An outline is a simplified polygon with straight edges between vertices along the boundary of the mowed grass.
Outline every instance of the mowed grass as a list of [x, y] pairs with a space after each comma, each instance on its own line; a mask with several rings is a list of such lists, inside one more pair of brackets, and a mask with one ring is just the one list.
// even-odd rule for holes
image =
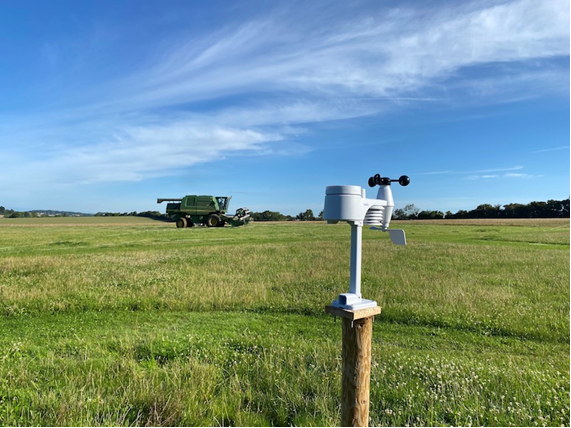
[[[324, 313], [324, 306], [348, 289], [350, 228], [345, 224], [303, 223], [257, 223], [242, 227], [177, 229], [171, 224], [136, 218], [62, 218], [54, 219], [0, 219], [0, 424], [5, 425], [286, 425], [327, 426], [339, 424], [341, 325]], [[569, 220], [552, 220], [392, 222], [407, 231], [408, 246], [394, 247], [385, 234], [365, 229], [363, 241], [363, 296], [377, 300], [384, 310], [374, 322], [370, 425], [468, 425], [569, 426]]]

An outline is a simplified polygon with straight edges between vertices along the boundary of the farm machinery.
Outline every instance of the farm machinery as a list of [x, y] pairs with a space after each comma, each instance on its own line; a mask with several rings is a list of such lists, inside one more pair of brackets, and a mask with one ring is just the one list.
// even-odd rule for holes
[[231, 197], [225, 196], [187, 195], [180, 199], [166, 198], [158, 198], [157, 203], [167, 202], [166, 212], [176, 223], [177, 228], [192, 227], [196, 225], [205, 225], [208, 227], [222, 227], [227, 223], [233, 226], [240, 226], [249, 223], [251, 212], [246, 208], [239, 208], [234, 215], [227, 215], [228, 207]]

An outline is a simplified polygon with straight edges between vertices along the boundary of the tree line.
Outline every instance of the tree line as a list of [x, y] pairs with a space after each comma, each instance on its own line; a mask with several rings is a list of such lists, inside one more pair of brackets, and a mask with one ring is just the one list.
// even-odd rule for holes
[[[455, 213], [448, 211], [444, 212], [436, 210], [420, 210], [413, 204], [394, 210], [392, 218], [399, 220], [432, 219], [464, 219], [487, 218], [570, 218], [570, 198], [562, 200], [549, 200], [545, 202], [534, 201], [527, 204], [513, 203], [502, 205], [481, 204], [472, 210], [460, 210]], [[310, 221], [323, 220], [323, 210], [317, 216], [313, 215], [313, 210], [309, 209], [294, 216], [285, 215], [275, 211], [268, 211], [251, 213], [254, 221]]]
[[26, 218], [49, 217], [70, 217], [85, 216], [85, 214], [74, 212], [67, 211], [45, 210], [18, 211], [11, 209], [7, 209], [3, 206], [0, 206], [0, 216], [7, 218]]
[[527, 204], [512, 203], [504, 205], [481, 204], [472, 210], [460, 210], [455, 213], [448, 211], [444, 213], [441, 211], [433, 211], [421, 210], [417, 208], [412, 204], [408, 205], [401, 209], [395, 209], [393, 213], [393, 218], [410, 220], [419, 219], [456, 219], [495, 218], [566, 218], [570, 217], [570, 198], [562, 200], [549, 200], [545, 202], [534, 201]]
[[279, 212], [267, 210], [262, 212], [251, 212], [251, 219], [254, 221], [308, 221], [323, 220], [323, 211], [321, 211], [317, 217], [316, 217], [311, 209], [307, 209], [306, 211], [300, 213], [295, 216], [285, 215]]
[[[549, 200], [545, 202], [531, 202], [527, 204], [512, 203], [504, 205], [481, 204], [471, 211], [460, 210], [455, 213], [450, 211], [444, 212], [436, 210], [431, 211], [418, 209], [414, 204], [407, 205], [403, 208], [395, 209], [393, 213], [393, 219], [402, 220], [429, 219], [462, 219], [485, 218], [565, 218], [570, 216], [570, 198], [562, 200]], [[314, 221], [323, 220], [323, 210], [316, 217], [310, 208], [294, 216], [283, 214], [277, 211], [251, 212], [252, 221]], [[56, 211], [31, 211], [19, 212], [0, 206], [0, 214], [7, 218], [51, 216], [77, 216], [86, 214]], [[164, 221], [172, 221], [168, 215], [157, 211], [145, 211], [140, 213], [134, 212], [98, 212], [94, 216], [139, 216]]]

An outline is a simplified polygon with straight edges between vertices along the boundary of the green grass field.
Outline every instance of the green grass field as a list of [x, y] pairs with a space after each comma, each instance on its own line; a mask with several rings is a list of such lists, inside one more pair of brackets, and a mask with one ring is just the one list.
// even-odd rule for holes
[[[340, 406], [341, 323], [324, 314], [324, 306], [348, 289], [350, 227], [320, 223], [257, 223], [243, 227], [176, 229], [174, 225], [140, 218], [61, 218], [53, 219], [0, 219], [0, 425], [250, 425], [338, 425]], [[377, 301], [384, 310], [374, 323], [370, 425], [410, 425], [569, 426], [570, 301], [569, 220], [551, 220], [392, 222], [406, 230], [408, 246], [393, 247], [385, 233], [363, 231], [363, 295]]]

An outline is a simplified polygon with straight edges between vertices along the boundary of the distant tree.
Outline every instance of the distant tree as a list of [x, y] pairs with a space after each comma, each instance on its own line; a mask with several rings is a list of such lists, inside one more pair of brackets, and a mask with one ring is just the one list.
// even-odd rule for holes
[[440, 219], [444, 218], [444, 214], [440, 211], [420, 211], [417, 217], [419, 219]]
[[503, 206], [503, 217], [510, 218], [523, 218], [527, 217], [527, 208], [525, 205], [517, 203], [511, 203]]
[[315, 219], [315, 217], [312, 210], [311, 209], [307, 209], [305, 212], [301, 213], [299, 213], [296, 217], [297, 220], [304, 221], [314, 221]]
[[0, 214], [4, 214], [5, 212], [5, 208], [4, 206], [0, 206]]
[[565, 218], [570, 216], [569, 198], [562, 200], [549, 200], [546, 202], [538, 201], [534, 201], [527, 204], [513, 203], [502, 205], [498, 205], [482, 204], [473, 210], [469, 211], [461, 210], [454, 214], [447, 212], [445, 218], [455, 219], [478, 218], [555, 218], [553, 217]]
[[558, 213], [557, 217], [565, 217], [569, 218], [571, 210], [570, 209], [570, 198], [560, 201], [554, 201], [554, 204], [559, 206], [556, 208], [556, 212]]
[[405, 206], [405, 207], [401, 209], [397, 209], [393, 211], [393, 218], [396, 219], [416, 219], [421, 211], [413, 205], [415, 204], [410, 204]]
[[306, 210], [304, 214], [305, 214], [306, 221], [312, 221], [316, 220], [316, 216], [315, 218], [313, 211], [311, 209], [307, 209], [309, 210]]
[[528, 214], [530, 218], [536, 218], [549, 217], [549, 211], [548, 211], [546, 202], [542, 202], [532, 201], [528, 206]]
[[290, 220], [292, 217], [281, 214], [283, 213], [268, 210], [261, 212], [255, 212], [251, 213], [251, 218], [255, 221], [283, 221]]
[[496, 218], [498, 217], [500, 205], [493, 206], [489, 204], [480, 204], [476, 209], [471, 212], [474, 218]]
[[547, 216], [551, 218], [555, 217], [559, 217], [559, 214], [563, 207], [562, 201], [550, 200], [548, 200], [546, 204], [546, 209], [545, 209]]
[[392, 219], [401, 220], [407, 219], [406, 218], [406, 217], [403, 209], [399, 208], [394, 210], [392, 215]]

